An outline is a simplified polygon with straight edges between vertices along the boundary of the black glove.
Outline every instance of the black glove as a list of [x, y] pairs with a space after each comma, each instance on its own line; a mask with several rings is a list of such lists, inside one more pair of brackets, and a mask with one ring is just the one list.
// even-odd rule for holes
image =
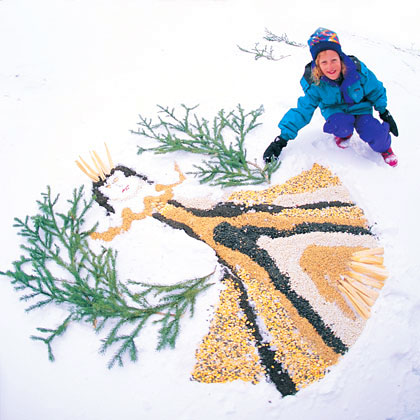
[[398, 135], [398, 129], [396, 124], [392, 116], [388, 110], [385, 110], [384, 112], [380, 114], [380, 117], [383, 121], [388, 123], [390, 127], [390, 131], [393, 135], [397, 137]]
[[285, 140], [279, 136], [277, 136], [264, 152], [263, 158], [266, 163], [269, 163], [273, 158], [277, 159], [279, 156], [282, 150], [287, 144], [287, 140]]

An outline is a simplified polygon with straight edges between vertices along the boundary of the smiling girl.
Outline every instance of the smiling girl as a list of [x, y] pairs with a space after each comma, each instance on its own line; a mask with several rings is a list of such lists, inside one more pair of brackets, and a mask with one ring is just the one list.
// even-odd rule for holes
[[[288, 141], [294, 139], [297, 135], [299, 130], [311, 121], [314, 111], [319, 107], [322, 114], [326, 121], [323, 128], [324, 132], [332, 134], [338, 147], [346, 149], [349, 140], [355, 129], [361, 139], [367, 143], [376, 152], [380, 153], [387, 164], [394, 167], [399, 163], [391, 148], [391, 133], [398, 137], [398, 131], [395, 121], [387, 109], [387, 99], [385, 87], [366, 66], [354, 56], [348, 56], [343, 53], [336, 33], [324, 28], [319, 28], [311, 36], [308, 43], [313, 60], [306, 65], [304, 74], [301, 80], [301, 85], [305, 94], [298, 99], [297, 107], [289, 110], [284, 116], [278, 125], [281, 131], [280, 135], [269, 145], [264, 154], [264, 160], [268, 162], [278, 157]], [[373, 109], [378, 110], [382, 123], [373, 117]]]

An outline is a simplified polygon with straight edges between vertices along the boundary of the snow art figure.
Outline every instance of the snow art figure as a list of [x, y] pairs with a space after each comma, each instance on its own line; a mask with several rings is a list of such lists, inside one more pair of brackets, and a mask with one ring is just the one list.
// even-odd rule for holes
[[185, 178], [180, 169], [175, 165], [179, 180], [171, 185], [156, 184], [131, 169], [120, 167], [105, 168], [96, 155], [96, 164], [99, 170], [89, 170], [85, 163], [81, 167], [93, 180], [98, 203], [111, 213], [121, 216], [119, 224], [91, 235], [93, 239], [111, 242], [116, 236], [128, 231], [134, 223], [149, 216], [206, 244], [216, 252], [220, 265], [225, 268], [224, 285], [210, 328], [196, 352], [196, 364], [192, 373], [193, 380], [206, 383], [225, 382], [239, 379], [256, 383], [266, 376], [282, 395], [294, 394], [300, 389], [323, 377], [328, 371], [355, 342], [361, 333], [387, 276], [383, 263], [382, 250], [372, 233], [361, 209], [354, 204], [340, 180], [327, 169], [317, 164], [286, 182], [260, 191], [236, 191], [219, 203], [204, 202], [196, 206], [176, 194], [176, 188]]

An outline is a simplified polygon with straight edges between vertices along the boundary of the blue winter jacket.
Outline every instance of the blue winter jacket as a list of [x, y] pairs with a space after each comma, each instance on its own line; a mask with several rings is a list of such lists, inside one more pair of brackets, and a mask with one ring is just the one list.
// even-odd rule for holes
[[347, 56], [343, 54], [342, 58], [347, 68], [345, 77], [340, 84], [323, 76], [320, 81], [319, 86], [312, 82], [311, 75], [313, 62], [306, 65], [304, 74], [300, 82], [305, 95], [298, 99], [297, 107], [289, 110], [283, 117], [278, 125], [281, 131], [281, 137], [287, 140], [294, 139], [297, 135], [299, 130], [310, 122], [317, 107], [319, 107], [322, 115], [326, 119], [335, 113], [346, 113], [355, 115], [372, 114], [374, 107], [380, 114], [386, 110], [387, 102], [386, 91], [383, 85], [365, 65], [354, 56]]

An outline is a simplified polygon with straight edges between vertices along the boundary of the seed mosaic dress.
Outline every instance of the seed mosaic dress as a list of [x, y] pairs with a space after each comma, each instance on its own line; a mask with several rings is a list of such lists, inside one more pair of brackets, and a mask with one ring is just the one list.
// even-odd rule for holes
[[[362, 210], [354, 204], [339, 179], [325, 168], [317, 164], [283, 184], [260, 191], [241, 191], [233, 193], [223, 201], [214, 205], [190, 206], [188, 200], [174, 199], [173, 188], [184, 180], [181, 171], [179, 183], [159, 187], [163, 194], [147, 201], [143, 214], [136, 214], [127, 209], [123, 211], [123, 225], [105, 232], [94, 234], [94, 239], [112, 240], [114, 236], [129, 229], [132, 221], [150, 216], [207, 244], [215, 250], [220, 262], [225, 268], [224, 289], [221, 294], [210, 328], [196, 352], [196, 362], [192, 374], [194, 380], [207, 383], [226, 382], [239, 379], [256, 383], [265, 377], [274, 384], [282, 395], [294, 394], [300, 389], [323, 377], [357, 339], [364, 327], [368, 312], [378, 294], [363, 287], [367, 298], [359, 301], [349, 285], [343, 281], [355, 253], [378, 248], [378, 242], [370, 230]], [[364, 313], [360, 309], [364, 301], [370, 301]]]

